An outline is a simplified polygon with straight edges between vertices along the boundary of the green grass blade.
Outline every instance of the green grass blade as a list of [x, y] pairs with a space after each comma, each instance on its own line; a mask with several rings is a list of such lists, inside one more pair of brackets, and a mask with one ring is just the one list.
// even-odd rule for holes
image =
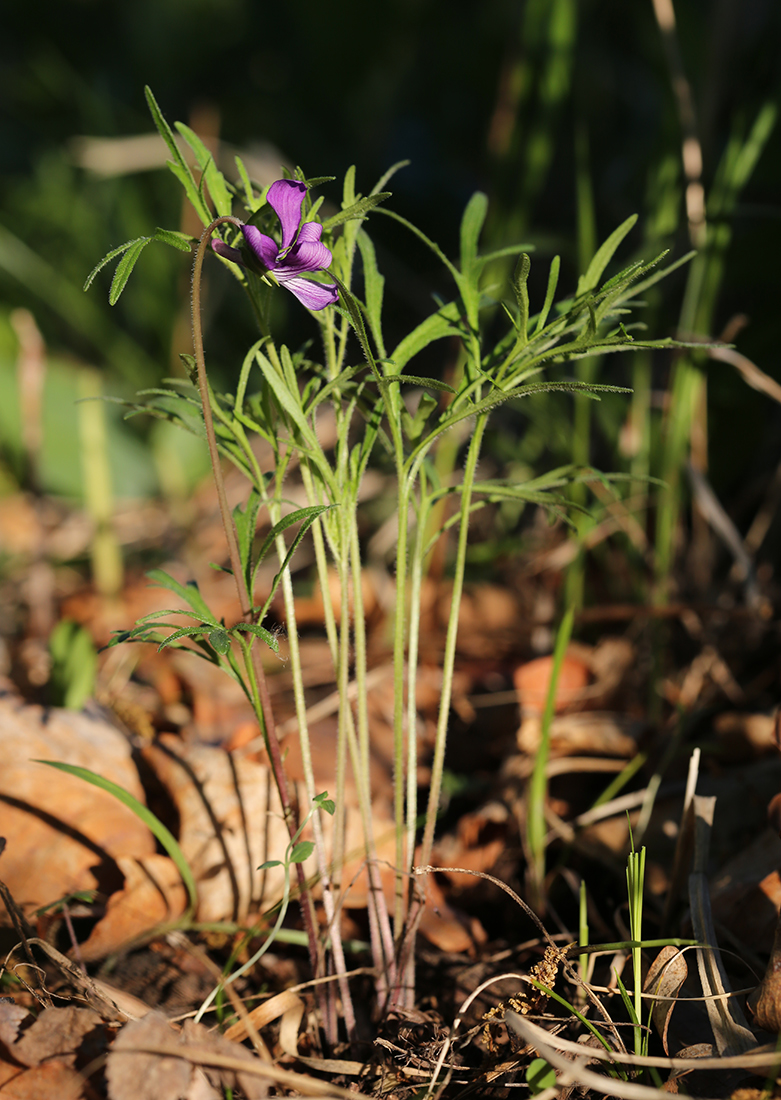
[[173, 861], [188, 892], [191, 914], [196, 911], [198, 899], [197, 886], [191, 869], [176, 839], [163, 823], [145, 806], [124, 788], [85, 768], [61, 762], [46, 760], [34, 760], [81, 779], [111, 794], [131, 810], [150, 830]]

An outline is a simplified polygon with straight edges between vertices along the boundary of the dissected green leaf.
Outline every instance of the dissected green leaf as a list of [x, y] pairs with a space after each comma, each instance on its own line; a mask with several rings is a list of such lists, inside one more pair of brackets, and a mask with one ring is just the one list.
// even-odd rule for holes
[[[287, 527], [293, 522], [301, 521], [301, 526], [286, 554], [279, 571], [274, 577], [271, 588], [260, 614], [261, 621], [264, 618], [278, 587], [283, 575], [300, 543], [311, 526], [319, 516], [338, 506], [334, 505], [320, 505], [310, 506], [292, 514], [297, 517], [291, 520], [291, 516], [284, 517], [276, 527], [287, 521]], [[259, 557], [255, 567], [256, 570], [263, 557]], [[252, 583], [250, 590], [254, 587], [254, 574]], [[263, 544], [268, 543], [269, 535]]]
[[224, 656], [229, 652], [231, 643], [230, 634], [224, 629], [220, 628], [209, 633], [208, 638], [209, 643], [219, 655]]
[[231, 215], [232, 199], [223, 175], [219, 170], [215, 162], [213, 155], [201, 139], [192, 129], [181, 122], [176, 122], [176, 128], [194, 152], [218, 215]]
[[527, 338], [529, 311], [528, 277], [530, 273], [531, 261], [528, 253], [523, 253], [518, 260], [512, 279], [512, 284], [519, 312], [518, 329], [520, 344], [525, 345]]
[[600, 247], [592, 259], [586, 272], [579, 279], [577, 291], [578, 296], [596, 287], [605, 268], [612, 258], [619, 245], [637, 222], [638, 215], [632, 215], [616, 228]]
[[421, 397], [418, 407], [412, 416], [403, 406], [401, 413], [403, 426], [408, 439], [413, 441], [419, 438], [427, 420], [438, 404], [437, 400], [429, 394], [424, 393]]
[[127, 248], [117, 266], [111, 285], [109, 295], [109, 304], [113, 306], [118, 300], [140, 255], [146, 246], [154, 238], [146, 237], [132, 242]]
[[361, 198], [348, 207], [331, 216], [322, 223], [324, 230], [329, 230], [347, 221], [365, 217], [367, 213], [391, 196], [391, 192], [381, 192]]
[[150, 238], [140, 237], [129, 241], [113, 249], [101, 259], [97, 265], [92, 270], [88, 276], [83, 287], [84, 291], [88, 290], [97, 275], [111, 260], [125, 252], [140, 242], [145, 242]]
[[381, 356], [385, 355], [382, 337], [381, 316], [385, 279], [380, 273], [377, 265], [375, 249], [370, 237], [364, 230], [360, 230], [357, 237], [357, 243], [362, 256], [366, 313], [373, 336]]
[[486, 218], [488, 207], [488, 198], [484, 193], [478, 191], [472, 195], [463, 213], [460, 229], [460, 252], [461, 272], [466, 275], [472, 268], [476, 260], [479, 238]]
[[253, 186], [246, 168], [241, 158], [237, 154], [235, 161], [244, 190], [244, 199], [247, 209], [253, 214], [259, 209], [262, 204], [262, 198], [254, 194]]
[[426, 388], [456, 394], [457, 392], [453, 387], [443, 381], [437, 379], [404, 374], [393, 374], [386, 376], [385, 380], [389, 383], [398, 382], [401, 384], [407, 383]]
[[248, 585], [252, 574], [252, 566], [251, 553], [256, 530], [258, 513], [262, 503], [262, 499], [257, 489], [253, 487], [250, 492], [246, 505], [243, 510], [240, 504], [233, 510], [233, 518], [238, 541], [243, 574]]
[[240, 622], [233, 629], [237, 631], [248, 632], [259, 638], [266, 643], [273, 652], [278, 653], [279, 649], [279, 643], [276, 637], [270, 632], [258, 624], [254, 623]]
[[188, 234], [181, 232], [169, 230], [158, 227], [155, 231], [154, 239], [163, 243], [167, 244], [176, 249], [185, 252], [191, 252], [193, 244], [197, 244], [196, 239]]
[[550, 310], [552, 306], [559, 277], [560, 269], [560, 258], [557, 254], [553, 259], [551, 263], [543, 308], [538, 316], [535, 331], [535, 335], [539, 333], [544, 329]]
[[203, 620], [216, 628], [220, 625], [201, 596], [196, 583], [191, 581], [184, 585], [177, 581], [162, 569], [153, 569], [146, 573], [147, 578], [154, 584], [169, 589], [181, 597]]
[[177, 144], [175, 137], [163, 115], [149, 86], [145, 86], [145, 95], [149, 109], [156, 127], [167, 146], [174, 160], [167, 165], [182, 185], [189, 199], [205, 226], [212, 220], [209, 212], [203, 201], [191, 172]]
[[182, 638], [204, 638], [210, 634], [210, 624], [203, 624], [202, 626], [196, 627], [189, 627], [177, 629], [170, 635], [161, 641], [158, 647], [158, 651], [168, 647]]
[[370, 193], [375, 194], [379, 193], [394, 174], [411, 163], [407, 158], [391, 165], [375, 184]]

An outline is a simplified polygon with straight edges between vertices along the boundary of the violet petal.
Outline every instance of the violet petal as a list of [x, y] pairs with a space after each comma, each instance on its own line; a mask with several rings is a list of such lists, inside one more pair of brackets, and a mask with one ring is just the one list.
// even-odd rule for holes
[[279, 250], [273, 239], [261, 233], [254, 225], [242, 225], [242, 232], [252, 251], [262, 265], [268, 270], [274, 271], [277, 265]]
[[332, 261], [331, 251], [324, 245], [318, 241], [302, 241], [300, 237], [298, 241], [278, 263], [278, 269], [293, 276], [304, 272], [321, 270], [328, 267]]
[[312, 310], [320, 310], [329, 305], [333, 305], [338, 299], [338, 292], [335, 284], [329, 284], [319, 283], [299, 277], [287, 277], [283, 276], [278, 278], [280, 282], [285, 288], [293, 293], [303, 305]]
[[305, 222], [300, 228], [296, 244], [303, 242], [319, 242], [322, 234], [322, 225], [317, 222]]
[[271, 185], [267, 193], [267, 201], [279, 218], [282, 230], [282, 242], [281, 247], [283, 251], [295, 241], [301, 221], [301, 211], [306, 189], [305, 185], [299, 181], [282, 179]]

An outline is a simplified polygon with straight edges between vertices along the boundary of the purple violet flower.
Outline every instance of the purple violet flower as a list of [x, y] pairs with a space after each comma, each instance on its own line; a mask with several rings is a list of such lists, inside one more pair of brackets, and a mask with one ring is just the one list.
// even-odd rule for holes
[[[299, 181], [283, 179], [271, 184], [267, 194], [267, 201], [277, 215], [282, 229], [281, 249], [272, 238], [261, 233], [254, 225], [241, 224], [241, 230], [252, 254], [264, 270], [272, 274], [279, 284], [289, 290], [310, 310], [319, 310], [338, 301], [337, 285], [316, 282], [302, 277], [303, 273], [325, 270], [332, 263], [332, 252], [320, 242], [322, 226], [314, 221], [301, 224], [303, 200], [306, 192], [306, 186]], [[211, 246], [222, 257], [237, 263], [243, 264], [241, 251], [215, 239]]]

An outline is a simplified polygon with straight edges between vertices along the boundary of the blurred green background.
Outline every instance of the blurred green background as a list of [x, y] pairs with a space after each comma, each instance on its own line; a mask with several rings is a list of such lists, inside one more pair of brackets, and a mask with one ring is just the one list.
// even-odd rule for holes
[[[149, 84], [169, 121], [181, 120], [220, 144], [220, 161], [229, 167], [234, 150], [251, 160], [263, 183], [278, 177], [278, 164], [301, 165], [309, 175], [341, 175], [354, 162], [364, 192], [397, 159], [412, 161], [393, 181], [393, 206], [453, 253], [462, 208], [477, 187], [490, 196], [489, 244], [533, 243], [532, 302], [541, 300], [551, 255], [562, 254], [561, 292], [569, 292], [598, 242], [632, 212], [641, 215], [620, 260], [670, 249], [674, 258], [690, 249], [681, 150], [686, 119], [675, 91], [676, 64], [689, 82], [705, 197], [711, 198], [731, 142], [744, 142], [763, 107], [777, 103], [781, 86], [781, 6], [777, 0], [676, 0], [677, 35], [665, 40], [660, 28], [670, 5], [650, 0], [447, 0], [274, 4], [252, 0], [51, 0], [7, 6], [0, 49], [0, 464], [5, 492], [31, 482], [20, 412], [31, 398], [19, 392], [19, 343], [28, 310], [44, 338], [48, 367], [37, 487], [78, 498], [81, 494], [75, 406], [85, 364], [103, 372], [103, 392], [124, 396], [180, 370], [176, 353], [188, 349], [187, 258], [163, 245], [147, 248], [118, 306], [107, 306], [108, 268], [86, 295], [80, 290], [89, 271], [108, 249], [161, 227], [193, 229], [146, 109], [142, 86]], [[737, 313], [749, 318], [735, 339], [742, 354], [779, 380], [777, 258], [781, 248], [781, 127], [773, 127], [732, 204], [708, 206], [713, 263], [706, 270], [710, 299], [697, 314], [703, 335], [718, 336]], [[707, 379], [707, 470], [716, 493], [740, 525], [748, 523], [781, 459], [781, 408], [748, 386], [728, 363], [704, 364]], [[442, 273], [399, 227], [377, 216], [370, 222], [386, 277], [388, 325], [410, 328], [431, 310], [432, 292], [450, 293]], [[544, 465], [572, 458], [572, 405], [539, 401], [532, 427], [522, 433], [497, 416], [493, 442], [503, 461]], [[151, 425], [109, 411], [114, 488], [118, 496], [154, 493], [161, 463], [145, 444]], [[581, 451], [604, 468], [627, 469], [626, 401], [606, 402], [582, 430]], [[250, 317], [217, 274], [210, 304], [221, 316], [210, 338], [218, 369], [230, 373], [251, 334]], [[666, 460], [657, 445], [659, 411], [671, 389], [670, 355], [646, 363], [647, 468], [658, 473]], [[649, 321], [655, 336], [675, 334], [689, 277], [683, 268], [649, 298]], [[279, 305], [287, 338], [297, 343], [310, 333], [291, 300]], [[638, 385], [633, 365], [618, 359], [596, 368], [604, 381]], [[340, 183], [324, 188], [328, 202], [339, 203]], [[162, 454], [171, 443], [158, 426], [153, 425]]]

